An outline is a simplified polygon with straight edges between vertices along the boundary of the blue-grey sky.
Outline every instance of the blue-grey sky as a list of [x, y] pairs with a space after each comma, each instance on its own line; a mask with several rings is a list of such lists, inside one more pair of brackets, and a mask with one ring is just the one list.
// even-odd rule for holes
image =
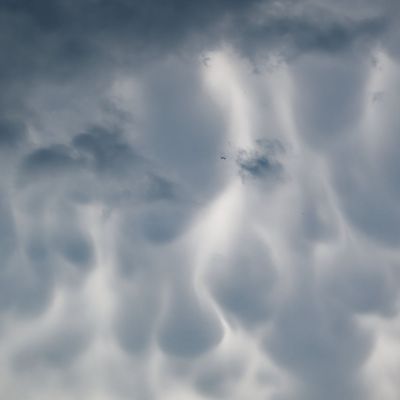
[[322, 400], [398, 400], [400, 396], [400, 160], [400, 94], [400, 12], [397, 0], [202, 0], [75, 0], [1, 0], [0, 11], [0, 398], [11, 400]]

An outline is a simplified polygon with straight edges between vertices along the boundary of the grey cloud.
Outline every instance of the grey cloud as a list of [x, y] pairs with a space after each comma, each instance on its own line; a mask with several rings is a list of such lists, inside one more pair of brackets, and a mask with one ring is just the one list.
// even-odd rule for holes
[[[380, 325], [368, 332], [356, 321], [370, 315], [389, 324], [397, 317], [398, 285], [395, 255], [400, 226], [396, 146], [397, 121], [394, 94], [373, 105], [387, 107], [381, 123], [383, 134], [372, 147], [358, 130], [365, 113], [365, 93], [371, 82], [371, 52], [378, 46], [395, 54], [398, 11], [391, 2], [328, 2], [324, 0], [302, 1], [182, 1], [156, 2], [85, 0], [80, 2], [4, 0], [0, 7], [0, 87], [0, 145], [2, 154], [0, 212], [0, 292], [1, 330], [0, 361], [7, 361], [6, 340], [19, 342], [11, 366], [4, 364], [5, 380], [16, 387], [24, 376], [44, 377], [80, 373], [83, 388], [52, 383], [60, 392], [53, 394], [51, 388], [26, 385], [33, 398], [59, 397], [88, 398], [88, 393], [113, 398], [176, 398], [175, 388], [202, 398], [240, 398], [237, 389], [268, 359], [277, 366], [276, 376], [293, 376], [297, 392], [291, 399], [366, 399], [360, 375], [372, 351]], [[208, 217], [207, 211], [230, 184], [219, 158], [229, 136], [226, 110], [218, 107], [204, 86], [203, 73], [212, 75], [219, 67], [199, 63], [198, 54], [227, 47], [238, 53], [233, 66], [245, 96], [258, 102], [253, 114], [267, 106], [277, 121], [255, 115], [251, 128], [275, 133], [276, 140], [257, 140], [252, 148], [239, 151], [234, 168], [244, 180], [236, 216], [240, 234], [229, 252], [209, 266], [205, 288], [197, 286], [193, 247], [200, 251], [195, 224]], [[95, 309], [96, 330], [67, 315], [58, 315], [62, 321], [53, 329], [40, 331], [39, 326], [56, 312], [59, 302], [72, 302], [78, 293], [91, 301], [78, 300], [78, 317]], [[248, 360], [218, 360], [221, 353], [229, 350], [217, 309], [231, 329], [229, 340], [258, 346], [263, 335], [263, 351]], [[253, 75], [254, 82], [238, 77], [250, 73], [248, 58], [261, 69], [271, 56], [285, 59], [283, 75]], [[285, 122], [292, 123], [299, 170], [291, 170], [290, 139]], [[283, 182], [287, 172], [292, 180], [269, 191], [254, 192], [250, 182], [267, 186]], [[205, 248], [213, 245], [221, 227], [212, 226]], [[343, 241], [349, 242], [345, 252], [333, 254]], [[79, 362], [89, 348], [95, 357]], [[92, 377], [107, 381], [95, 389]], [[20, 324], [30, 330], [13, 336]], [[264, 234], [268, 245], [258, 239], [255, 232]], [[260, 100], [271, 88], [271, 100]], [[294, 217], [296, 206], [305, 213]], [[259, 91], [257, 99], [245, 91]], [[136, 80], [132, 88], [124, 79]]]
[[151, 201], [170, 198], [179, 192], [178, 186], [155, 171], [151, 164], [141, 155], [137, 155], [134, 149], [120, 132], [101, 127], [94, 127], [83, 133], [75, 135], [70, 142], [43, 147], [32, 151], [25, 156], [19, 166], [19, 182], [33, 192], [42, 184], [46, 185], [51, 183], [53, 190], [57, 188], [72, 201], [85, 203], [100, 199], [109, 204], [120, 204], [147, 199]]
[[[304, 53], [337, 53], [347, 51], [359, 42], [378, 42], [378, 37], [387, 29], [389, 22], [383, 14], [367, 18], [350, 18], [344, 15], [337, 15], [324, 6], [313, 6], [301, 4], [292, 4], [286, 1], [286, 6], [272, 6], [270, 13], [266, 7], [265, 17], [260, 17], [256, 24], [245, 25], [243, 36], [239, 38], [244, 52], [254, 51], [254, 55], [261, 49], [267, 52], [268, 47], [274, 49], [280, 56], [291, 58], [295, 56], [300, 56]], [[246, 49], [246, 43], [250, 43], [250, 49]]]
[[84, 267], [90, 264], [92, 260], [93, 256], [93, 252], [92, 245], [90, 239], [83, 234], [79, 230], [75, 229], [65, 229], [65, 223], [61, 232], [57, 233], [54, 242], [54, 246], [58, 249], [65, 259], [76, 265]]
[[94, 127], [87, 133], [79, 134], [73, 138], [72, 143], [74, 149], [81, 152], [83, 156], [87, 158], [87, 162], [96, 171], [101, 174], [122, 175], [128, 174], [136, 166], [135, 164], [141, 159], [135, 153], [129, 144], [123, 141], [118, 132], [111, 132], [101, 127]]
[[23, 177], [29, 182], [29, 179], [37, 177], [56, 177], [66, 173], [71, 172], [79, 167], [79, 161], [72, 153], [68, 147], [64, 145], [55, 145], [48, 147], [39, 149], [34, 151], [25, 158], [22, 164], [21, 169]]
[[[246, 12], [253, 2], [245, 2], [241, 0], [230, 2], [225, 1], [196, 3], [177, 0], [161, 5], [157, 2], [152, 1], [145, 6], [142, 2], [136, 1], [127, 2], [119, 0], [111, 3], [104, 1], [85, 1], [73, 4], [65, 1], [54, 2], [43, 0], [31, 6], [22, 1], [13, 2], [9, 1], [3, 2], [0, 10], [3, 21], [3, 29], [9, 37], [16, 37], [13, 44], [3, 41], [4, 48], [9, 50], [11, 57], [0, 66], [9, 78], [29, 73], [30, 77], [46, 75], [51, 78], [68, 79], [76, 73], [87, 73], [93, 68], [103, 69], [99, 61], [109, 66], [108, 56], [112, 55], [116, 64], [127, 59], [139, 65], [143, 60], [137, 60], [137, 55], [150, 59], [181, 45], [191, 36], [203, 32], [202, 36], [209, 35], [222, 18]], [[30, 35], [31, 44], [28, 48], [23, 40], [24, 35]], [[145, 37], [146, 44], [142, 43]]]

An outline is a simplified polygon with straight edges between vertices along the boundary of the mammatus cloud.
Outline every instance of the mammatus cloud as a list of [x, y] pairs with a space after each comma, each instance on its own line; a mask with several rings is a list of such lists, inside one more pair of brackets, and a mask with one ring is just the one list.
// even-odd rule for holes
[[9, 1], [0, 5], [0, 88], [0, 396], [9, 399], [136, 399], [141, 400], [264, 399], [275, 400], [398, 399], [399, 341], [399, 240], [398, 117], [398, 7], [396, 2], [259, 1], [165, 2], [112, 1]]

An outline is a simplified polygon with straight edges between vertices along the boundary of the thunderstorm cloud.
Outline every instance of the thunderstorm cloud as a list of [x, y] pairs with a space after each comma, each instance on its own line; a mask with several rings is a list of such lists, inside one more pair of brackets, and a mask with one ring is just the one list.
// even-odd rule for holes
[[0, 398], [11, 400], [209, 400], [398, 400], [400, 396], [400, 132], [400, 8], [396, 0], [202, 0], [72, 0], [1, 0], [0, 5], [0, 335]]

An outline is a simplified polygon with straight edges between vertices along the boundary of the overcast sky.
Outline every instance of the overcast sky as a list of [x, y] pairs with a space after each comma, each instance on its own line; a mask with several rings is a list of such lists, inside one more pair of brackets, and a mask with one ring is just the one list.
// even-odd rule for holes
[[400, 13], [398, 0], [146, 0], [0, 0], [0, 398], [10, 400], [398, 400], [400, 396], [400, 111]]

